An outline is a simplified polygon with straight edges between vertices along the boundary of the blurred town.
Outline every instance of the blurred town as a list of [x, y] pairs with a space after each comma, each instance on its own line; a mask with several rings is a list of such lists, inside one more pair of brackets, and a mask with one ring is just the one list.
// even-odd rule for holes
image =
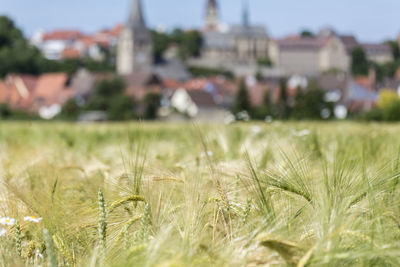
[[237, 25], [227, 25], [220, 20], [220, 7], [217, 0], [204, 0], [204, 26], [200, 29], [166, 31], [162, 29], [149, 29], [146, 23], [146, 13], [140, 0], [132, 0], [130, 10], [125, 24], [112, 26], [90, 35], [75, 29], [67, 30], [39, 31], [27, 38], [8, 17], [0, 17], [0, 117], [21, 118], [63, 119], [85, 121], [120, 120], [140, 118], [171, 121], [184, 120], [217, 121], [225, 122], [254, 119], [270, 121], [274, 119], [344, 119], [348, 117], [363, 117], [379, 120], [400, 120], [400, 105], [398, 100], [400, 92], [400, 37], [381, 43], [364, 43], [351, 34], [341, 33], [329, 28], [323, 28], [318, 32], [304, 31], [279, 39], [269, 35], [265, 26], [252, 23], [248, 2], [244, 1], [242, 11], [237, 17]]

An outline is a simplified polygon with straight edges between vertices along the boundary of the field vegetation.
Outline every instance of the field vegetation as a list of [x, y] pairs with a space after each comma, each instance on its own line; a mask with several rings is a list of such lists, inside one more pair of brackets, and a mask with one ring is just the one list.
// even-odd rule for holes
[[172, 125], [149, 123], [80, 125], [63, 123], [14, 123], [0, 123], [0, 256], [1, 266], [352, 266], [398, 266], [400, 259], [400, 198], [399, 191], [400, 161], [400, 126], [387, 124], [325, 123], [300, 122], [296, 123], [238, 124], [225, 126], [178, 124]]

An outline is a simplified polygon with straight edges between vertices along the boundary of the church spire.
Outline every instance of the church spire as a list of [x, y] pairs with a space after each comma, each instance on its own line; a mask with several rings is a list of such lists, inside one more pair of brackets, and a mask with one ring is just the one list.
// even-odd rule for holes
[[206, 10], [205, 25], [205, 30], [208, 31], [216, 31], [218, 28], [219, 24], [218, 11], [218, 7], [217, 0], [207, 0]]
[[209, 0], [207, 4], [207, 8], [217, 8], [217, 5], [216, 0]]
[[131, 3], [131, 8], [128, 21], [127, 26], [128, 27], [132, 29], [144, 29], [146, 28], [146, 24], [144, 18], [142, 10], [142, 7], [141, 0], [132, 0]]
[[243, 7], [242, 20], [243, 26], [248, 27], [250, 25], [249, 18], [249, 5], [248, 0], [243, 0]]

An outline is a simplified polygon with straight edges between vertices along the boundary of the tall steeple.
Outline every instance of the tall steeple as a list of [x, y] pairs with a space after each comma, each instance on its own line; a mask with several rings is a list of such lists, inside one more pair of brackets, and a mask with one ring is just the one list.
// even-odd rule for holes
[[244, 27], [248, 27], [250, 25], [249, 18], [249, 5], [248, 0], [243, 0], [242, 21], [242, 23]]
[[206, 10], [205, 23], [205, 30], [208, 31], [214, 31], [218, 30], [219, 22], [218, 11], [218, 7], [217, 0], [207, 0]]
[[146, 28], [146, 23], [144, 19], [141, 2], [141, 0], [132, 0], [131, 3], [131, 8], [129, 16], [127, 25], [126, 26], [132, 29], [141, 29]]
[[131, 0], [131, 6], [128, 20], [118, 39], [117, 58], [117, 70], [120, 75], [128, 75], [137, 72], [147, 72], [151, 70], [153, 62], [153, 44], [151, 34], [146, 25], [142, 8], [141, 0]]

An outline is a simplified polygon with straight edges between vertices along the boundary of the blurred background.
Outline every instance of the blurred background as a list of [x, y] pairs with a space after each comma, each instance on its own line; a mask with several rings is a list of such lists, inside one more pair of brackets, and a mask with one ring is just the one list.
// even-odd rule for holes
[[229, 123], [239, 120], [311, 119], [318, 120], [352, 119], [400, 121], [400, 73], [399, 26], [395, 23], [400, 3], [392, 0], [376, 1], [309, 1], [215, 0], [167, 1], [153, 0], [93, 1], [55, 1], [3, 0], [0, 10], [0, 113], [1, 119], [24, 120], [65, 120], [86, 122], [95, 121], [144, 119], [170, 121], [213, 121]]

